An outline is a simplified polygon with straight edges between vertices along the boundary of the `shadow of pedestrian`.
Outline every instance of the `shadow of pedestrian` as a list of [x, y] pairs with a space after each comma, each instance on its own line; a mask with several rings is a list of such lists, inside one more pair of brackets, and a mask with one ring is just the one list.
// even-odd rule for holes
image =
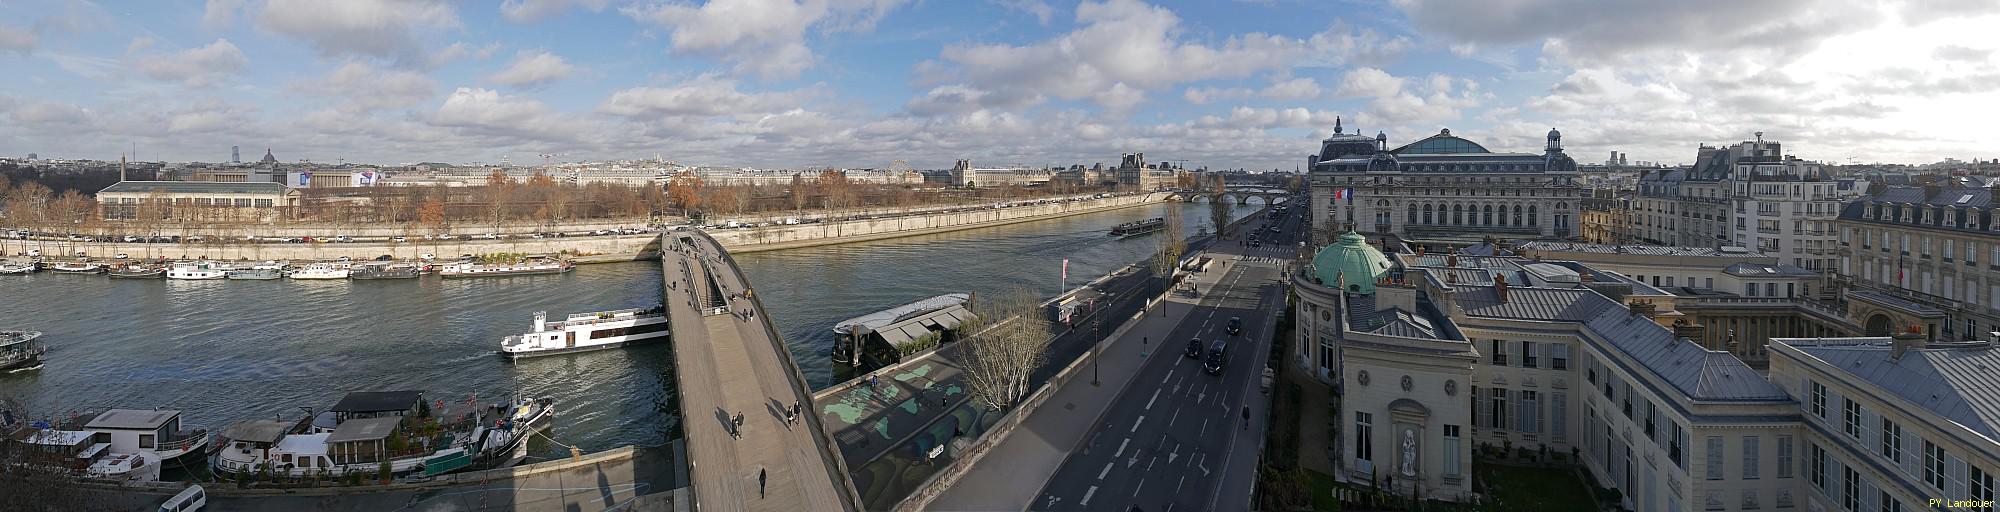
[[716, 417], [722, 426], [724, 430], [734, 436], [735, 432], [731, 416], [727, 411], [717, 406], [715, 411]]

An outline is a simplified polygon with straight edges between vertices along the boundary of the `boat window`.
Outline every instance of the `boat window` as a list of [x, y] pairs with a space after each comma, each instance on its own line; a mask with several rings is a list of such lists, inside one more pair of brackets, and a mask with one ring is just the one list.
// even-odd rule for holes
[[293, 458], [292, 454], [287, 453], [281, 455], [281, 462], [286, 463], [293, 463]]
[[309, 468], [313, 467], [314, 457], [303, 457], [299, 459], [300, 466], [304, 468]]
[[141, 434], [139, 437], [139, 447], [141, 448], [150, 449], [155, 447], [155, 434]]

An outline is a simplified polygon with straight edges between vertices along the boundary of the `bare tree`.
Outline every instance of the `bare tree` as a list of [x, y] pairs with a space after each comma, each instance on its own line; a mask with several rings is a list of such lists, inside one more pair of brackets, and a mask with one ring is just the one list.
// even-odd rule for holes
[[509, 204], [516, 192], [517, 185], [503, 170], [495, 170], [489, 176], [483, 190], [485, 195], [490, 219], [496, 231], [507, 216]]
[[108, 501], [102, 491], [92, 490], [81, 485], [79, 472], [68, 469], [73, 454], [36, 449], [21, 440], [36, 436], [48, 435], [53, 430], [37, 430], [25, 424], [34, 418], [51, 416], [23, 408], [24, 402], [12, 396], [0, 397], [0, 409], [8, 412], [6, 423], [0, 423], [0, 430], [4, 430], [6, 441], [0, 443], [0, 510], [23, 511], [106, 510], [118, 506]]
[[793, 174], [789, 193], [795, 211], [794, 215], [800, 215], [806, 202], [807, 197], [802, 173]]
[[1005, 410], [1019, 403], [1030, 392], [1030, 375], [1047, 360], [1046, 350], [1052, 339], [1053, 325], [1040, 309], [1040, 302], [1032, 292], [1024, 288], [1018, 288], [1003, 293], [977, 312], [981, 320], [967, 331], [973, 334], [963, 341], [966, 345], [964, 353], [965, 377], [972, 397], [982, 405], [993, 410]]
[[1184, 231], [1182, 210], [1179, 202], [1168, 202], [1164, 216], [1164, 225], [1158, 243], [1154, 265], [1155, 274], [1163, 277], [1171, 275], [1175, 266], [1186, 250], [1186, 236]]

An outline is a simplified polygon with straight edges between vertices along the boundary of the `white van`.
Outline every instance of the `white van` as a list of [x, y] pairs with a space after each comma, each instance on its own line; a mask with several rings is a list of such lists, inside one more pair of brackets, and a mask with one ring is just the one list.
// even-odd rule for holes
[[199, 485], [191, 485], [159, 506], [159, 512], [182, 512], [200, 510], [205, 506], [206, 498], [204, 489]]

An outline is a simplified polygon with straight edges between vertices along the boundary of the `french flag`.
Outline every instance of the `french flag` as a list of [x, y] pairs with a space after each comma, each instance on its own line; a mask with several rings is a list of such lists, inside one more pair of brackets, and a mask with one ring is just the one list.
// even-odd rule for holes
[[1353, 201], [1354, 195], [1354, 190], [1351, 188], [1344, 188], [1340, 189], [1335, 189], [1333, 199], [1338, 201], [1343, 199], [1350, 203]]

